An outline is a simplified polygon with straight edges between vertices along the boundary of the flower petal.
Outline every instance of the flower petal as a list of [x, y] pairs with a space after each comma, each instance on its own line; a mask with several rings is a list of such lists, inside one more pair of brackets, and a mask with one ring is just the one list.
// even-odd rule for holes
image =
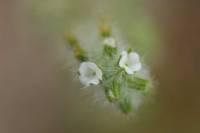
[[129, 55], [129, 60], [134, 63], [136, 63], [140, 62], [139, 56], [136, 52], [133, 52], [129, 53], [128, 57]]
[[126, 74], [134, 74], [135, 71], [139, 71], [140, 70], [142, 66], [140, 62], [139, 55], [135, 52], [127, 53], [129, 52], [123, 51], [121, 54], [121, 58], [119, 64], [120, 67], [126, 69], [124, 70], [128, 73]]
[[128, 60], [128, 53], [126, 51], [122, 51], [121, 56], [121, 58], [119, 62], [119, 66], [123, 68], [125, 68], [127, 60]]
[[99, 84], [99, 80], [102, 80], [102, 72], [95, 63], [89, 62], [84, 62], [82, 63], [81, 64], [79, 70], [80, 75], [79, 78], [82, 84], [86, 85], [87, 86], [91, 85], [92, 84], [96, 85]]
[[110, 37], [105, 39], [104, 38], [103, 44], [106, 45], [107, 45], [114, 48], [116, 47], [116, 42], [114, 38]]

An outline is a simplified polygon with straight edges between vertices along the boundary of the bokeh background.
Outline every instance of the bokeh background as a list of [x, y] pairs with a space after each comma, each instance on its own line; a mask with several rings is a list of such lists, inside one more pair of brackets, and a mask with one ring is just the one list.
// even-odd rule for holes
[[[200, 2], [196, 0], [103, 0], [99, 1], [97, 0], [0, 0], [0, 119], [0, 132], [3, 133], [148, 133], [200, 133], [200, 84], [200, 9]], [[67, 31], [81, 33], [79, 37], [83, 39], [82, 41], [89, 41], [91, 38], [84, 39], [83, 34], [87, 37], [92, 36], [101, 23], [110, 23], [115, 25], [123, 39], [144, 55], [144, 59], [151, 68], [152, 74], [155, 80], [156, 91], [155, 95], [150, 102], [146, 104], [133, 116], [128, 117], [121, 114], [111, 107], [102, 103], [94, 98], [92, 93], [88, 91], [79, 89], [82, 87], [74, 76], [73, 68], [74, 62], [69, 50], [67, 50], [63, 34]], [[76, 27], [81, 27], [77, 32]]]

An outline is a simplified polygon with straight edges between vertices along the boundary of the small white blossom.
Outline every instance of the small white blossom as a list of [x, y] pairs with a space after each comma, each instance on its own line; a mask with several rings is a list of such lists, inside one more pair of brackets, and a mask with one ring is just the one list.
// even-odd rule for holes
[[135, 52], [128, 53], [127, 51], [123, 51], [121, 54], [121, 59], [120, 57], [119, 65], [120, 67], [125, 69], [125, 71], [129, 74], [133, 74], [135, 72], [140, 70], [142, 66], [140, 60], [139, 55]]
[[104, 38], [103, 44], [114, 48], [116, 47], [116, 42], [114, 38], [110, 37], [105, 39]]
[[82, 84], [85, 84], [83, 85], [88, 86], [92, 84], [95, 85], [99, 84], [100, 80], [102, 80], [102, 72], [96, 64], [91, 62], [84, 62], [80, 64], [79, 72], [80, 74], [79, 78]]

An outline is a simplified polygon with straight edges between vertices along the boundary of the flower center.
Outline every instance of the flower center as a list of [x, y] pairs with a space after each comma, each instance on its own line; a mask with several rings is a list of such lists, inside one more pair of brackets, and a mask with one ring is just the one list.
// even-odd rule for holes
[[92, 69], [90, 69], [86, 74], [86, 76], [91, 78], [95, 76], [96, 76], [96, 71], [95, 71]]
[[126, 67], [129, 67], [133, 64], [129, 61], [127, 61], [125, 64]]

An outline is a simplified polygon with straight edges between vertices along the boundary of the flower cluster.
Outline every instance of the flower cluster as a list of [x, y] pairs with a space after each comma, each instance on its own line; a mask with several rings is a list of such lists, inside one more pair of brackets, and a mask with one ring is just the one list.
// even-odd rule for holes
[[107, 28], [103, 27], [101, 31], [102, 41], [100, 45], [102, 45], [102, 49], [97, 52], [98, 57], [92, 57], [88, 56], [86, 52], [82, 48], [75, 37], [70, 35], [66, 37], [68, 42], [74, 49], [75, 56], [80, 62], [80, 66], [78, 71], [79, 73], [79, 77], [80, 81], [83, 85], [87, 87], [91, 85], [101, 85], [106, 97], [108, 101], [116, 105], [122, 112], [126, 114], [131, 112], [135, 109], [137, 109], [143, 99], [148, 93], [150, 89], [150, 81], [151, 81], [149, 76], [140, 76], [140, 73], [145, 69], [142, 64], [139, 54], [130, 48], [129, 49], [120, 51], [118, 47], [117, 48], [117, 43], [115, 39], [111, 35], [111, 31]]

